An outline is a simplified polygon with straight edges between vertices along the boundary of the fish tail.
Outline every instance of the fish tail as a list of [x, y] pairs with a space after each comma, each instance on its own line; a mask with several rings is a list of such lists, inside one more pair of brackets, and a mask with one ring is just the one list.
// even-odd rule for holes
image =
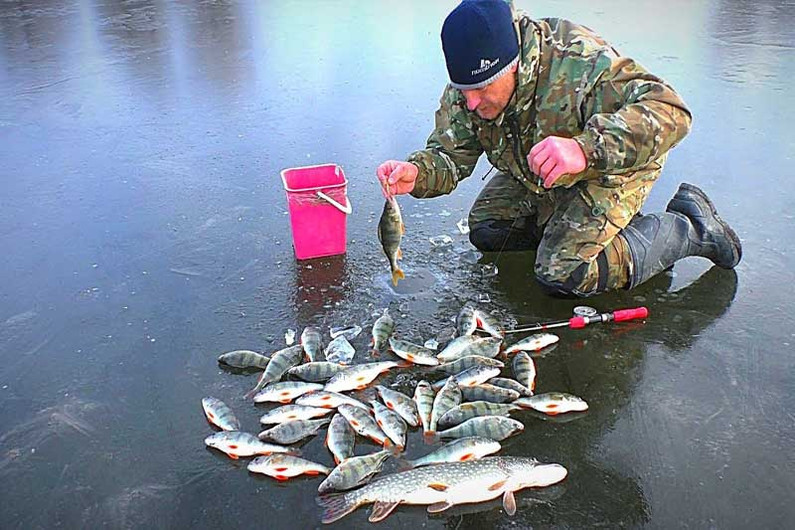
[[392, 273], [392, 282], [395, 287], [400, 279], [405, 279], [405, 273], [399, 268], [395, 268]]
[[356, 496], [349, 493], [336, 493], [318, 496], [318, 503], [323, 510], [321, 518], [322, 523], [328, 524], [338, 520], [355, 510], [360, 505]]

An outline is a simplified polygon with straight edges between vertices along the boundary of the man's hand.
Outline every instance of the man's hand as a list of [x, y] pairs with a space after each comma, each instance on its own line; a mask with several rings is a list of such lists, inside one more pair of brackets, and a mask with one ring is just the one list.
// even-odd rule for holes
[[574, 175], [586, 169], [587, 165], [586, 158], [579, 144], [573, 139], [554, 136], [550, 136], [541, 141], [532, 148], [528, 157], [528, 163], [532, 171], [543, 179], [543, 186], [549, 190], [561, 175], [568, 174]]
[[416, 165], [409, 162], [393, 160], [388, 160], [380, 165], [377, 169], [376, 174], [378, 179], [382, 184], [382, 190], [386, 196], [388, 192], [391, 196], [410, 193], [414, 188], [416, 180], [419, 170]]

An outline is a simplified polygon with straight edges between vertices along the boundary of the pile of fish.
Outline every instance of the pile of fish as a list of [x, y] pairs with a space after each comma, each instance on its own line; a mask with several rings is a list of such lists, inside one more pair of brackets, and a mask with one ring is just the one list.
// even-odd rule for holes
[[[201, 400], [207, 420], [222, 430], [206, 437], [205, 444], [234, 458], [257, 456], [248, 465], [248, 470], [283, 481], [299, 475], [326, 475], [318, 488], [324, 523], [335, 521], [364, 504], [375, 503], [369, 521], [376, 522], [388, 516], [399, 504], [426, 504], [431, 514], [458, 504], [483, 502], [501, 496], [507, 514], [517, 511], [513, 493], [523, 488], [548, 486], [564, 479], [568, 471], [560, 464], [543, 464], [529, 458], [489, 456], [501, 450], [501, 441], [524, 430], [524, 423], [508, 416], [526, 408], [550, 415], [586, 411], [589, 405], [577, 396], [556, 392], [535, 394], [537, 372], [532, 355], [558, 342], [558, 336], [547, 333], [532, 335], [505, 347], [503, 327], [488, 313], [467, 303], [456, 317], [457, 336], [439, 352], [395, 337], [395, 322], [386, 310], [372, 325], [373, 355], [395, 355], [395, 360], [352, 364], [355, 351], [349, 342], [362, 328], [332, 329], [332, 340], [324, 350], [321, 331], [310, 326], [303, 330], [299, 344], [288, 346], [269, 357], [253, 351], [237, 350], [221, 355], [217, 361], [235, 368], [263, 369], [255, 387], [245, 396], [257, 403], [281, 403], [259, 418], [265, 428], [256, 436], [245, 431], [229, 406], [212, 396]], [[411, 366], [425, 378], [417, 383], [412, 397], [385, 386], [372, 384], [382, 373]], [[294, 444], [315, 435], [325, 427], [325, 443], [335, 464], [328, 466], [301, 458]], [[427, 444], [451, 440], [425, 456], [411, 461], [399, 456], [405, 448], [408, 429], [421, 428]], [[379, 452], [354, 456], [354, 447], [357, 434], [384, 447]], [[383, 476], [368, 484], [392, 456], [407, 470]], [[509, 360], [513, 377], [499, 377]]]

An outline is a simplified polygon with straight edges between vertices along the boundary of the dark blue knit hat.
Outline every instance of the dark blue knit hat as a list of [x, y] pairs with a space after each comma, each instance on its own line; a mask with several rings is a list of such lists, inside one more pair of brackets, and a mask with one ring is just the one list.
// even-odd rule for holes
[[451, 85], [459, 89], [475, 89], [485, 86], [506, 73], [518, 61], [519, 49], [510, 6], [505, 0], [463, 0], [446, 18], [442, 28], [441, 38]]

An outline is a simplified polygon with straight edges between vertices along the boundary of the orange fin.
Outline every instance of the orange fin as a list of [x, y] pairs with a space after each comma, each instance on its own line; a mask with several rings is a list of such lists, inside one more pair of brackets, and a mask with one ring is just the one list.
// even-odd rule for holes
[[504, 486], [506, 482], [506, 480], [501, 480], [503, 481], [499, 481], [492, 485], [487, 489], [490, 491], [494, 491], [498, 490]]
[[433, 483], [428, 485], [428, 487], [436, 491], [441, 491], [439, 492], [446, 491], [449, 487], [449, 486], [445, 484], [439, 483]]

